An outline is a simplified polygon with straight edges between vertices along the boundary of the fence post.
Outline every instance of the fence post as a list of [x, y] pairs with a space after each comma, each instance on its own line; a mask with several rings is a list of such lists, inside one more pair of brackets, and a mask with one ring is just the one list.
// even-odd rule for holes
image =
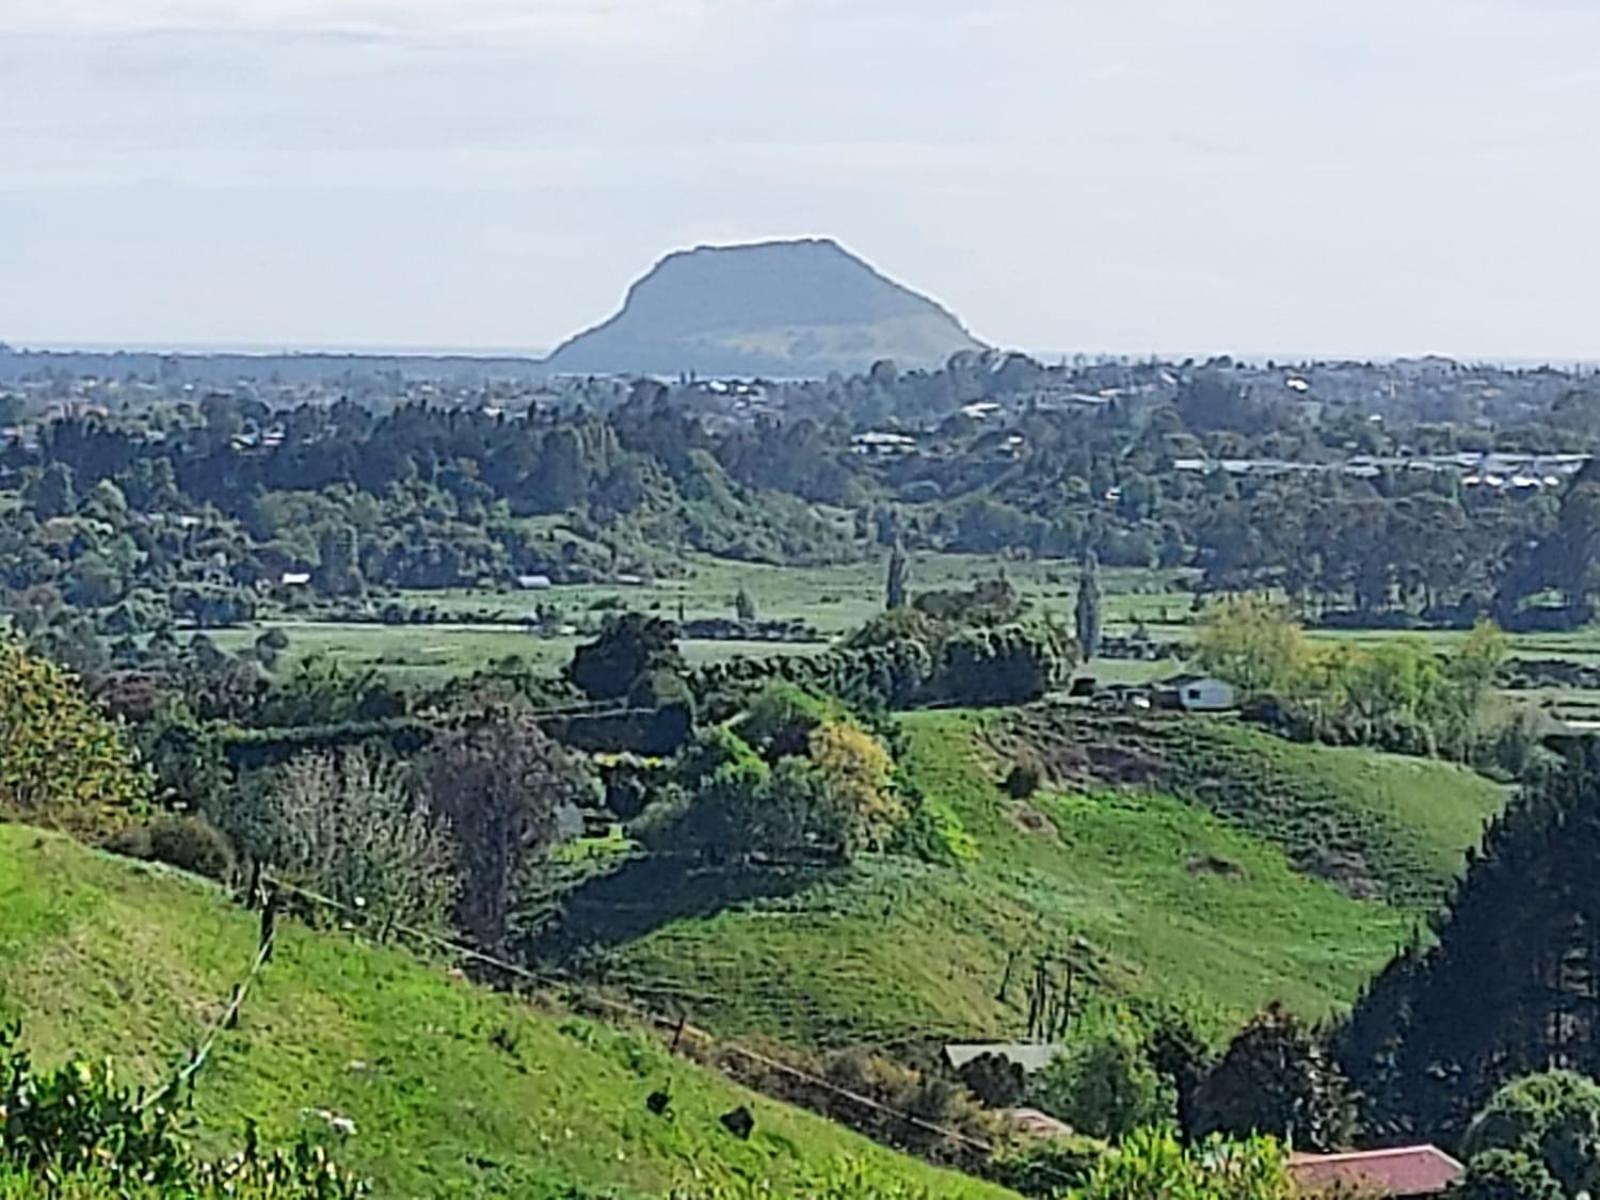
[[261, 912], [260, 930], [258, 952], [263, 962], [270, 961], [274, 939], [278, 900], [278, 893], [276, 888], [269, 888]]

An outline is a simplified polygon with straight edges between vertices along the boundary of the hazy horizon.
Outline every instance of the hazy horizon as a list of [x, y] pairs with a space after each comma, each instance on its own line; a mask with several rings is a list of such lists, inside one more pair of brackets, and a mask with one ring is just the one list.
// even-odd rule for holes
[[[512, 347], [351, 344], [188, 343], [157, 340], [145, 343], [48, 342], [8, 343], [14, 351], [29, 353], [135, 354], [276, 356], [283, 355], [419, 358], [450, 357], [493, 359], [543, 359], [556, 347]], [[1047, 365], [1079, 357], [1089, 360], [1157, 360], [1176, 363], [1188, 359], [1202, 360], [1211, 353], [1225, 354], [1237, 361], [1258, 365], [1273, 362], [1286, 366], [1337, 361], [1385, 363], [1415, 355], [1336, 355], [1299, 351], [1201, 351], [1178, 349], [1120, 352], [1097, 350], [1041, 350], [1022, 347], [998, 347], [1003, 350], [1024, 353]], [[1590, 371], [1600, 369], [1600, 358], [1557, 357], [1456, 357], [1465, 366], [1484, 365], [1510, 369], [1548, 366], [1556, 369]]]
[[462, 0], [447, 7], [416, 0], [61, 0], [38, 12], [0, 8], [0, 340], [11, 344], [544, 349], [612, 314], [628, 285], [670, 250], [702, 243], [831, 236], [896, 280], [939, 301], [988, 343], [1143, 356], [1162, 346], [1267, 358], [1253, 346], [1314, 346], [1318, 357], [1385, 358], [1438, 352], [1468, 361], [1571, 362], [1600, 358], [1588, 307], [1600, 261], [1588, 210], [1600, 119], [1600, 67], [1591, 61], [1600, 10], [1568, 0], [1274, 4], [1264, 0], [1081, 2], [910, 0]]

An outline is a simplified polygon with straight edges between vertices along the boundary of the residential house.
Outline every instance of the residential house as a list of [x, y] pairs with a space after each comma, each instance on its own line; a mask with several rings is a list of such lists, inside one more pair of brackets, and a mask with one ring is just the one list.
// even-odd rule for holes
[[1297, 1194], [1309, 1197], [1334, 1197], [1357, 1196], [1374, 1200], [1425, 1200], [1446, 1195], [1464, 1169], [1461, 1163], [1431, 1144], [1378, 1150], [1322, 1155], [1292, 1154], [1288, 1169]]

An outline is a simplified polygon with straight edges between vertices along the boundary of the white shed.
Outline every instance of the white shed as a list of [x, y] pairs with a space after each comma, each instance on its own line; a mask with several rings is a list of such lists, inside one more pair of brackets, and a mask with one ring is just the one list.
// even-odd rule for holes
[[1164, 705], [1189, 711], [1225, 711], [1236, 707], [1236, 694], [1232, 685], [1216, 677], [1194, 674], [1182, 674], [1162, 682], [1157, 688]]

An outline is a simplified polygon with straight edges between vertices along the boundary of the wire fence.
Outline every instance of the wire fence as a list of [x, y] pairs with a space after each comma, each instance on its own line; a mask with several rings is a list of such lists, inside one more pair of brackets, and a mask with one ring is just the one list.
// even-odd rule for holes
[[205, 1064], [222, 1033], [235, 1025], [250, 990], [271, 957], [275, 942], [275, 928], [264, 918], [263, 930], [257, 951], [247, 972], [232, 988], [229, 1001], [221, 1015], [215, 1019], [179, 1069], [165, 1083], [142, 1099], [138, 1106], [139, 1111], [147, 1110], [190, 1083]]
[[[720, 1037], [681, 1016], [669, 1016], [615, 996], [564, 973], [538, 970], [478, 949], [456, 939], [402, 923], [385, 922], [381, 930], [497, 971], [503, 976], [545, 989], [557, 989], [578, 997], [591, 1008], [614, 1014], [617, 1018], [671, 1033], [671, 1052], [679, 1054], [686, 1039], [703, 1048], [749, 1064], [883, 1118], [990, 1160], [997, 1150], [995, 1143], [902, 1109], [746, 1045]], [[249, 902], [260, 902], [261, 928], [258, 947], [248, 969], [231, 990], [229, 1001], [173, 1076], [139, 1103], [142, 1112], [188, 1085], [206, 1064], [223, 1033], [235, 1026], [257, 980], [271, 960], [277, 940], [278, 896], [287, 896], [343, 916], [352, 929], [370, 924], [371, 914], [361, 908], [265, 873], [249, 888]], [[1057, 1179], [1065, 1186], [1078, 1182], [1042, 1163], [1032, 1166], [1033, 1175]]]
[[[505, 976], [546, 988], [558, 988], [581, 997], [587, 1004], [629, 1020], [673, 1033], [674, 1050], [684, 1038], [784, 1077], [858, 1107], [989, 1158], [996, 1150], [994, 1143], [903, 1110], [747, 1046], [722, 1038], [680, 1016], [675, 1017], [650, 1010], [635, 1002], [613, 996], [566, 974], [537, 970], [485, 952], [448, 937], [399, 923], [388, 923], [384, 928], [421, 943], [492, 968]], [[365, 922], [371, 917], [364, 910], [269, 875], [264, 882], [302, 900]]]

